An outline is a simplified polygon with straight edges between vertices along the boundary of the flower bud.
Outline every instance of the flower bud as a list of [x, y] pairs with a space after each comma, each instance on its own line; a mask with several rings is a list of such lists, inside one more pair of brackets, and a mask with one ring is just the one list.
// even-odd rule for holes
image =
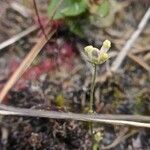
[[106, 53], [101, 53], [99, 56], [99, 60], [98, 58], [99, 64], [103, 63], [109, 59], [109, 55]]
[[103, 44], [100, 50], [102, 54], [104, 51], [105, 53], [109, 50], [111, 46], [111, 42], [109, 40], [105, 40], [103, 43]]
[[86, 46], [84, 49], [86, 53], [87, 51], [87, 53], [93, 50], [94, 47], [92, 45], [88, 45], [90, 46]]
[[98, 60], [100, 52], [99, 49], [96, 48], [92, 46], [87, 46], [84, 48], [85, 52], [85, 53], [87, 57], [88, 61], [94, 64], [98, 64]]
[[98, 132], [94, 134], [94, 139], [96, 142], [100, 142], [103, 138], [103, 136], [101, 132]]
[[109, 40], [105, 40], [103, 43], [103, 46], [107, 48], [110, 48], [111, 46], [111, 42]]

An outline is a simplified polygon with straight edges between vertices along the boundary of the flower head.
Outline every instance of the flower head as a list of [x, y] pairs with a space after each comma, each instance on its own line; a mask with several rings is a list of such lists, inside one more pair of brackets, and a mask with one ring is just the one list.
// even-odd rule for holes
[[101, 132], [97, 132], [96, 134], [95, 132], [94, 138], [96, 142], [100, 142], [103, 138], [103, 134]]
[[90, 45], [91, 46], [87, 46], [84, 48], [86, 57], [87, 57], [87, 60], [93, 64], [101, 64], [108, 60], [109, 58], [109, 56], [107, 52], [110, 48], [111, 46], [111, 44], [109, 40], [105, 40], [103, 43], [103, 44], [100, 50], [99, 49], [94, 47]]

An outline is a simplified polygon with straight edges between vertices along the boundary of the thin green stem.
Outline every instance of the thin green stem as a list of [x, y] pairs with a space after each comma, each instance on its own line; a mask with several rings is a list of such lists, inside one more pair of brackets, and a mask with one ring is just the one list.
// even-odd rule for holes
[[[94, 90], [95, 86], [96, 72], [96, 64], [93, 64], [94, 71], [92, 75], [92, 80], [91, 87], [90, 91], [91, 89], [90, 94], [90, 113], [93, 113], [94, 97]], [[94, 146], [94, 141], [93, 128], [93, 124], [94, 123], [90, 122], [90, 126], [89, 126], [92, 138], [92, 150]]]
[[91, 89], [90, 96], [90, 112], [93, 112], [94, 98], [94, 90], [95, 86], [96, 72], [96, 64], [93, 65], [94, 71], [92, 77]]

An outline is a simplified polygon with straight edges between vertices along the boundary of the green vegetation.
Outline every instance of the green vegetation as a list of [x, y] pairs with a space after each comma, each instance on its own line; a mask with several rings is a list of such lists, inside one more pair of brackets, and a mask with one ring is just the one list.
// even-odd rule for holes
[[[85, 25], [85, 24], [90, 22], [90, 17], [93, 15], [95, 15], [99, 17], [105, 17], [109, 12], [109, 0], [106, 0], [94, 2], [94, 1], [92, 2], [88, 0], [63, 0], [63, 2], [61, 4], [53, 17], [54, 20], [57, 20], [64, 19], [64, 20], [69, 27], [70, 31], [81, 37], [83, 37], [83, 33], [82, 30]], [[51, 0], [49, 5], [48, 8], [48, 15], [51, 16], [51, 15], [58, 4], [60, 0]], [[79, 18], [82, 17], [82, 19]]]

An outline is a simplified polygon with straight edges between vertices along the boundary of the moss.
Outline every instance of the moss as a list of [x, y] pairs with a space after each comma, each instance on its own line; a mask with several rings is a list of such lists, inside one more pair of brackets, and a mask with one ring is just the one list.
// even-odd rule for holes
[[56, 106], [60, 107], [64, 107], [65, 102], [64, 98], [62, 94], [58, 95], [57, 94], [55, 101]]
[[147, 90], [143, 90], [143, 91], [137, 94], [135, 98], [135, 113], [138, 114], [146, 115], [150, 115], [150, 92]]

